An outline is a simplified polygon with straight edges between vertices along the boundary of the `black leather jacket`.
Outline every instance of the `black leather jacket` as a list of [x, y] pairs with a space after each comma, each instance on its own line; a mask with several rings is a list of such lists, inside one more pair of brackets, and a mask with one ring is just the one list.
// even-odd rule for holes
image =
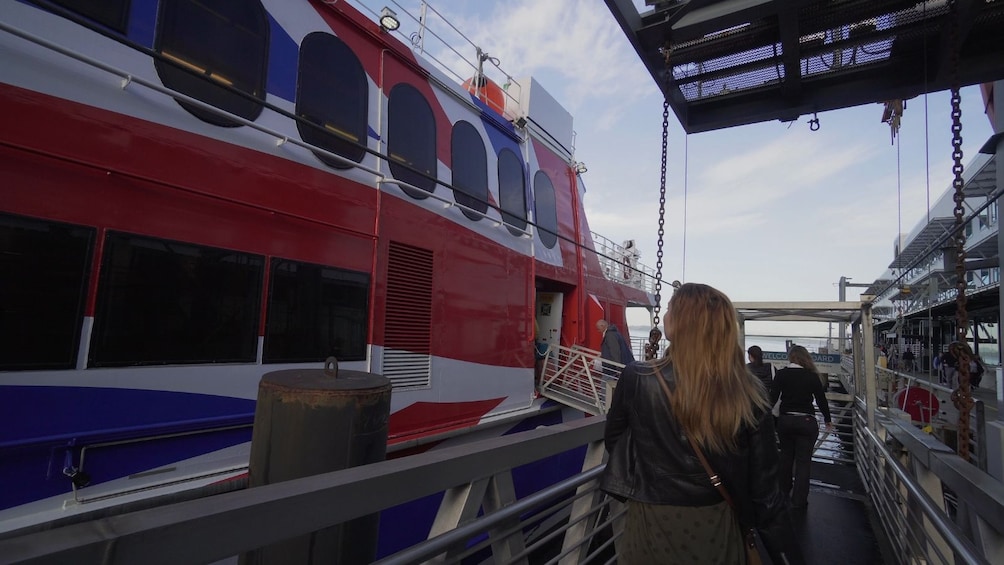
[[[610, 457], [601, 480], [601, 488], [614, 496], [652, 504], [684, 506], [705, 506], [720, 503], [722, 498], [694, 453], [685, 435], [670, 411], [668, 401], [649, 363], [632, 363], [621, 372], [607, 416], [604, 441]], [[718, 454], [705, 450], [705, 454], [713, 470], [721, 476], [738, 509], [740, 523], [745, 527], [755, 527], [775, 563], [801, 564], [804, 560], [793, 533], [785, 498], [780, 491], [777, 480], [778, 458], [772, 415], [769, 411], [759, 411], [757, 426], [742, 428], [737, 438], [738, 447], [734, 452]], [[672, 367], [668, 366], [661, 371], [671, 391], [676, 387]]]

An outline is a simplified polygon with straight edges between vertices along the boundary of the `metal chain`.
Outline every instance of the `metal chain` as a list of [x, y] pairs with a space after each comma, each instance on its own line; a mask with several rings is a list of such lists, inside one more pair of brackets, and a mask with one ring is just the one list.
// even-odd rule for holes
[[665, 215], [667, 166], [668, 154], [669, 104], [668, 90], [670, 86], [671, 67], [670, 62], [671, 49], [668, 44], [662, 48], [665, 61], [665, 76], [662, 133], [660, 192], [659, 204], [657, 253], [655, 287], [655, 303], [653, 321], [653, 326], [658, 327], [660, 323], [663, 260], [664, 254]]
[[[952, 85], [951, 90], [952, 143], [954, 203], [954, 235], [956, 259], [955, 271], [956, 279], [956, 341], [963, 346], [967, 343], [968, 324], [966, 286], [965, 249], [966, 237], [963, 224], [965, 193], [964, 195], [961, 107], [961, 99], [958, 72], [959, 47], [958, 42], [958, 10], [956, 1], [950, 0], [950, 26], [949, 33], [951, 56]], [[960, 347], [957, 361], [958, 379], [958, 388], [952, 393], [952, 400], [959, 412], [957, 453], [964, 459], [969, 460], [970, 428], [969, 424], [971, 409], [974, 404], [970, 383], [970, 356], [966, 348]]]

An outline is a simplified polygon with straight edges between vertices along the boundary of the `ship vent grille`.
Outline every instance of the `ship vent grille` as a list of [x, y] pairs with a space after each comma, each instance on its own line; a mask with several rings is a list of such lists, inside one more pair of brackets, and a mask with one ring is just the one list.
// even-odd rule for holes
[[390, 380], [394, 388], [411, 388], [428, 387], [431, 383], [431, 324], [433, 273], [433, 255], [431, 251], [395, 242], [389, 244], [385, 327], [385, 343], [382, 367], [384, 376]]

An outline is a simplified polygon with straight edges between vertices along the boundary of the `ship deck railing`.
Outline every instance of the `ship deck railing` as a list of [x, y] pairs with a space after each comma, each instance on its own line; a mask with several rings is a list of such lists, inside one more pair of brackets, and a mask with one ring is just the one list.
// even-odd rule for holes
[[[426, 540], [392, 555], [378, 555], [375, 562], [385, 565], [434, 562], [453, 563], [488, 560], [498, 563], [614, 563], [625, 508], [597, 488], [604, 465], [603, 434], [605, 419], [590, 418], [391, 460], [40, 531], [14, 533], [0, 540], [0, 556], [13, 562], [54, 563], [236, 563], [238, 555], [437, 493], [445, 493]], [[792, 515], [796, 532], [809, 563], [966, 563], [979, 564], [999, 563], [1004, 540], [1004, 487], [920, 430], [883, 409], [876, 416], [875, 429], [868, 429], [862, 398], [836, 401], [838, 428], [848, 430], [835, 448], [843, 460], [814, 459], [808, 509]], [[512, 473], [518, 467], [585, 447], [582, 472], [539, 491], [517, 496]]]
[[603, 273], [607, 279], [645, 292], [654, 296], [657, 278], [655, 270], [639, 262], [640, 254], [634, 247], [634, 242], [629, 240], [630, 249], [625, 245], [616, 243], [606, 237], [595, 232], [591, 232], [595, 250]]

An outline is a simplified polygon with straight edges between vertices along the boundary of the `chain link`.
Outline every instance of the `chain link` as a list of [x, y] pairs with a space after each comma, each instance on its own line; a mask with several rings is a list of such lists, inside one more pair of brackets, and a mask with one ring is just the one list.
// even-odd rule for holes
[[[963, 204], [965, 200], [963, 175], [964, 169], [963, 162], [960, 82], [958, 75], [959, 62], [958, 27], [958, 9], [956, 0], [950, 0], [950, 23], [949, 36], [951, 55], [952, 86], [951, 90], [952, 144], [954, 203], [954, 236], [956, 259], [955, 271], [956, 279], [956, 341], [963, 346], [967, 343], [968, 324], [966, 286], [965, 249], [966, 237], [963, 222], [965, 212]], [[964, 459], [969, 460], [970, 426], [970, 414], [974, 404], [970, 383], [970, 356], [967, 348], [960, 347], [957, 361], [958, 377], [958, 387], [952, 394], [952, 401], [959, 411], [957, 452]]]
[[653, 326], [658, 327], [660, 323], [663, 260], [664, 256], [665, 212], [668, 152], [669, 110], [670, 106], [668, 92], [670, 85], [671, 70], [670, 59], [671, 49], [668, 43], [663, 47], [664, 65], [664, 100], [663, 109], [660, 188], [657, 249], [656, 255], [655, 302], [653, 321]]

